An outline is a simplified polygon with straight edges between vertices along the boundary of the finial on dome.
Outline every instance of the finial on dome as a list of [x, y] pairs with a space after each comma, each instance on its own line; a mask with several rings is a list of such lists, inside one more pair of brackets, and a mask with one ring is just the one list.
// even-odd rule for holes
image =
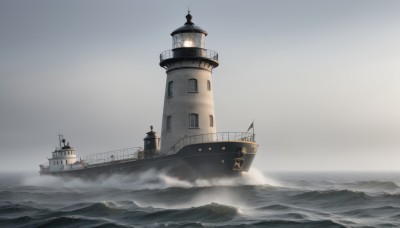
[[186, 21], [185, 25], [190, 25], [195, 24], [191, 21], [192, 19], [192, 15], [190, 14], [190, 10], [188, 7], [188, 14], [186, 15], [187, 23]]

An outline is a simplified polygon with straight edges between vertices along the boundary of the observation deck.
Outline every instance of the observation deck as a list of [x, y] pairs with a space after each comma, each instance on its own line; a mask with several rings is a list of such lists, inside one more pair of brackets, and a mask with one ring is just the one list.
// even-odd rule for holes
[[213, 67], [217, 67], [219, 65], [218, 58], [218, 53], [215, 51], [202, 48], [193, 47], [189, 48], [187, 47], [183, 47], [185, 48], [177, 48], [170, 50], [165, 51], [160, 54], [160, 66], [166, 68], [170, 64], [176, 61], [187, 60], [195, 60], [197, 59], [206, 61], [210, 63]]

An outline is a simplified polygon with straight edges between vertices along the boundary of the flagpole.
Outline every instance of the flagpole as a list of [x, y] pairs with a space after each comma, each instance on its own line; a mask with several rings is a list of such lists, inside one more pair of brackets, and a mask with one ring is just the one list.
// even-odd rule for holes
[[255, 142], [255, 133], [254, 122], [254, 118], [252, 123], [253, 127], [252, 129], [253, 131], [253, 139]]

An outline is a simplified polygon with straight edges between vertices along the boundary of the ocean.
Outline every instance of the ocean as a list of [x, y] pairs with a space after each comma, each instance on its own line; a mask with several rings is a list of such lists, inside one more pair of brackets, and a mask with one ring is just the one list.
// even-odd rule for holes
[[307, 173], [303, 172], [267, 173], [252, 169], [250, 173], [234, 179], [199, 180], [193, 183], [180, 180], [152, 171], [130, 176], [115, 176], [94, 181], [87, 181], [79, 179], [65, 179], [48, 176], [40, 176], [35, 173], [0, 173], [0, 227], [163, 227], [324, 227], [400, 227], [400, 173], [329, 173], [325, 172]]

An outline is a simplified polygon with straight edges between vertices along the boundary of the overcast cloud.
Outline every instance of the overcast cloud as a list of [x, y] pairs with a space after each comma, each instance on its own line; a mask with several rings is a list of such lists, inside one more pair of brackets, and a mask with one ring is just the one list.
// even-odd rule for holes
[[219, 52], [220, 66], [213, 71], [213, 82], [217, 131], [246, 131], [253, 119], [260, 149], [254, 167], [267, 170], [400, 170], [400, 1], [321, 1], [313, 0], [291, 1], [162, 1], [25, 1], [3, 0], [0, 4], [0, 145], [0, 170], [27, 170], [38, 171], [38, 164], [43, 163], [57, 144], [57, 134], [62, 132], [82, 157], [91, 153], [142, 145], [142, 141], [151, 124], [160, 133], [166, 71], [159, 66], [159, 53], [171, 48], [171, 32], [185, 22], [186, 9], [190, 6], [194, 22], [208, 31], [206, 48]]

